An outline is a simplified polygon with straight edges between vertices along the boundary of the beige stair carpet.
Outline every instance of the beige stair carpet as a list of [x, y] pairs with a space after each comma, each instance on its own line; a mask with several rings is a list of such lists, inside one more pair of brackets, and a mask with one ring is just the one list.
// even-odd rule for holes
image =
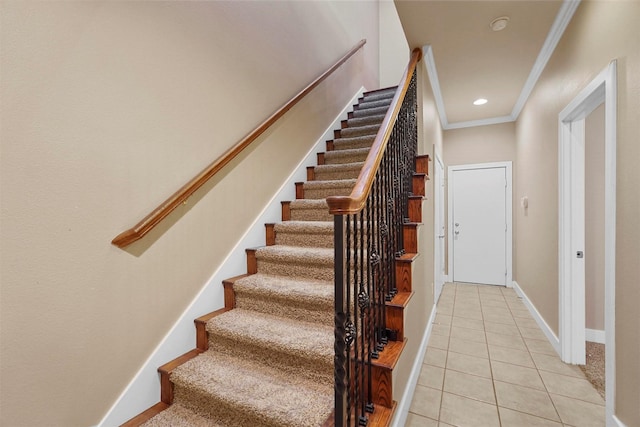
[[331, 414], [334, 402], [333, 375], [334, 344], [333, 317], [333, 218], [329, 213], [325, 198], [334, 195], [349, 195], [396, 89], [391, 89], [370, 93], [360, 100], [346, 126], [333, 141], [333, 150], [325, 153], [325, 165], [318, 165], [314, 171], [315, 180], [304, 183], [304, 198], [290, 202], [291, 220], [274, 225], [275, 245], [256, 249], [257, 273], [237, 280], [233, 283], [237, 307], [209, 320], [206, 326], [210, 349], [173, 370], [170, 378], [174, 386], [174, 404], [144, 424], [148, 427], [167, 426], [182, 427], [321, 426]]

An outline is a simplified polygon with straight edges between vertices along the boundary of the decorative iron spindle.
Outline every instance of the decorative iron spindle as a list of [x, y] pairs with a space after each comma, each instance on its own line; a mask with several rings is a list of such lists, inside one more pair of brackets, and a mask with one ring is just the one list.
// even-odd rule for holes
[[372, 365], [388, 341], [395, 338], [397, 331], [388, 331], [386, 323], [386, 305], [397, 293], [395, 270], [396, 259], [404, 253], [404, 225], [409, 219], [408, 200], [412, 190], [412, 180], [415, 169], [415, 158], [417, 151], [417, 118], [416, 75], [414, 71], [388, 140], [364, 207], [356, 213], [334, 216], [335, 264], [335, 399], [335, 427], [363, 427], [367, 425], [369, 414], [374, 408]]

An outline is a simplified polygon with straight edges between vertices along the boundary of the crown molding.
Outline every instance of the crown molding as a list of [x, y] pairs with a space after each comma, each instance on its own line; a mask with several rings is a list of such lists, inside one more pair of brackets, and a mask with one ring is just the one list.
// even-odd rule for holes
[[516, 102], [510, 115], [495, 117], [484, 119], [468, 121], [449, 123], [447, 117], [431, 45], [423, 45], [423, 51], [424, 62], [431, 85], [443, 130], [457, 129], [511, 122], [516, 121], [544, 69], [548, 62], [579, 4], [581, 0], [564, 0], [552, 25], [539, 54]]

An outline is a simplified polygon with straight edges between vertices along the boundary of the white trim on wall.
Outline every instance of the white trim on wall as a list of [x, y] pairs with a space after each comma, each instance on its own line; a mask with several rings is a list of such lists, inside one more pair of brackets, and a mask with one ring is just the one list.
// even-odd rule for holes
[[606, 335], [604, 330], [600, 330], [590, 329], [586, 328], [588, 329], [585, 329], [585, 337], [586, 341], [593, 342], [601, 344], [605, 344]]
[[560, 112], [558, 119], [559, 133], [559, 151], [558, 155], [559, 173], [559, 233], [558, 237], [559, 279], [559, 332], [562, 345], [562, 360], [569, 363], [579, 363], [584, 357], [584, 319], [580, 317], [579, 301], [585, 297], [584, 281], [580, 282], [583, 272], [574, 273], [576, 269], [584, 269], [584, 264], [575, 264], [576, 250], [584, 250], [574, 245], [584, 240], [584, 230], [574, 226], [572, 205], [575, 201], [572, 193], [575, 179], [584, 181], [584, 177], [576, 175], [573, 164], [580, 159], [573, 155], [576, 142], [584, 144], [584, 119], [596, 108], [603, 103], [605, 104], [605, 201], [604, 205], [605, 213], [604, 227], [605, 243], [604, 267], [605, 301], [605, 357], [606, 421], [608, 426], [615, 425], [614, 415], [615, 401], [615, 280], [616, 194], [616, 140], [617, 118], [617, 72], [616, 61], [614, 60]]
[[513, 281], [511, 285], [514, 289], [519, 297], [520, 297], [530, 313], [557, 353], [560, 355], [560, 342], [557, 336], [549, 326], [528, 297], [520, 287], [516, 281]]
[[120, 425], [158, 402], [160, 398], [160, 383], [157, 372], [158, 367], [195, 348], [196, 340], [193, 320], [224, 305], [222, 281], [242, 273], [246, 270], [246, 259], [245, 248], [264, 246], [264, 223], [280, 222], [281, 216], [281, 200], [290, 200], [295, 198], [295, 182], [306, 180], [306, 165], [315, 164], [317, 152], [325, 151], [325, 141], [333, 138], [333, 130], [340, 128], [341, 121], [347, 118], [347, 114], [366, 89], [361, 87], [306, 155], [247, 230], [195, 298], [155, 349], [100, 422], [99, 427]]
[[612, 419], [613, 427], [628, 427], [614, 415], [613, 414]]
[[393, 427], [401, 427], [405, 425], [406, 421], [413, 397], [424, 359], [432, 329], [432, 326], [435, 319], [437, 309], [437, 305], [434, 303], [431, 312], [420, 346], [412, 367], [407, 383], [397, 407], [391, 425]]

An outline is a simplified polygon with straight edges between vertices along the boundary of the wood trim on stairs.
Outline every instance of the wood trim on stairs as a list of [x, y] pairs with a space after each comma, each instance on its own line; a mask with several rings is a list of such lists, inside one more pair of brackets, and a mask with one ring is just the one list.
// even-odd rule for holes
[[170, 405], [163, 402], [158, 402], [158, 403], [149, 408], [143, 412], [132, 418], [121, 425], [120, 427], [137, 427], [151, 419], [153, 417], [169, 407]]
[[406, 338], [401, 341], [389, 341], [382, 352], [379, 353], [380, 357], [372, 361], [372, 383], [373, 387], [376, 392], [374, 396], [374, 403], [389, 408], [393, 406], [393, 394], [392, 373], [399, 359], [406, 344], [407, 340]]

